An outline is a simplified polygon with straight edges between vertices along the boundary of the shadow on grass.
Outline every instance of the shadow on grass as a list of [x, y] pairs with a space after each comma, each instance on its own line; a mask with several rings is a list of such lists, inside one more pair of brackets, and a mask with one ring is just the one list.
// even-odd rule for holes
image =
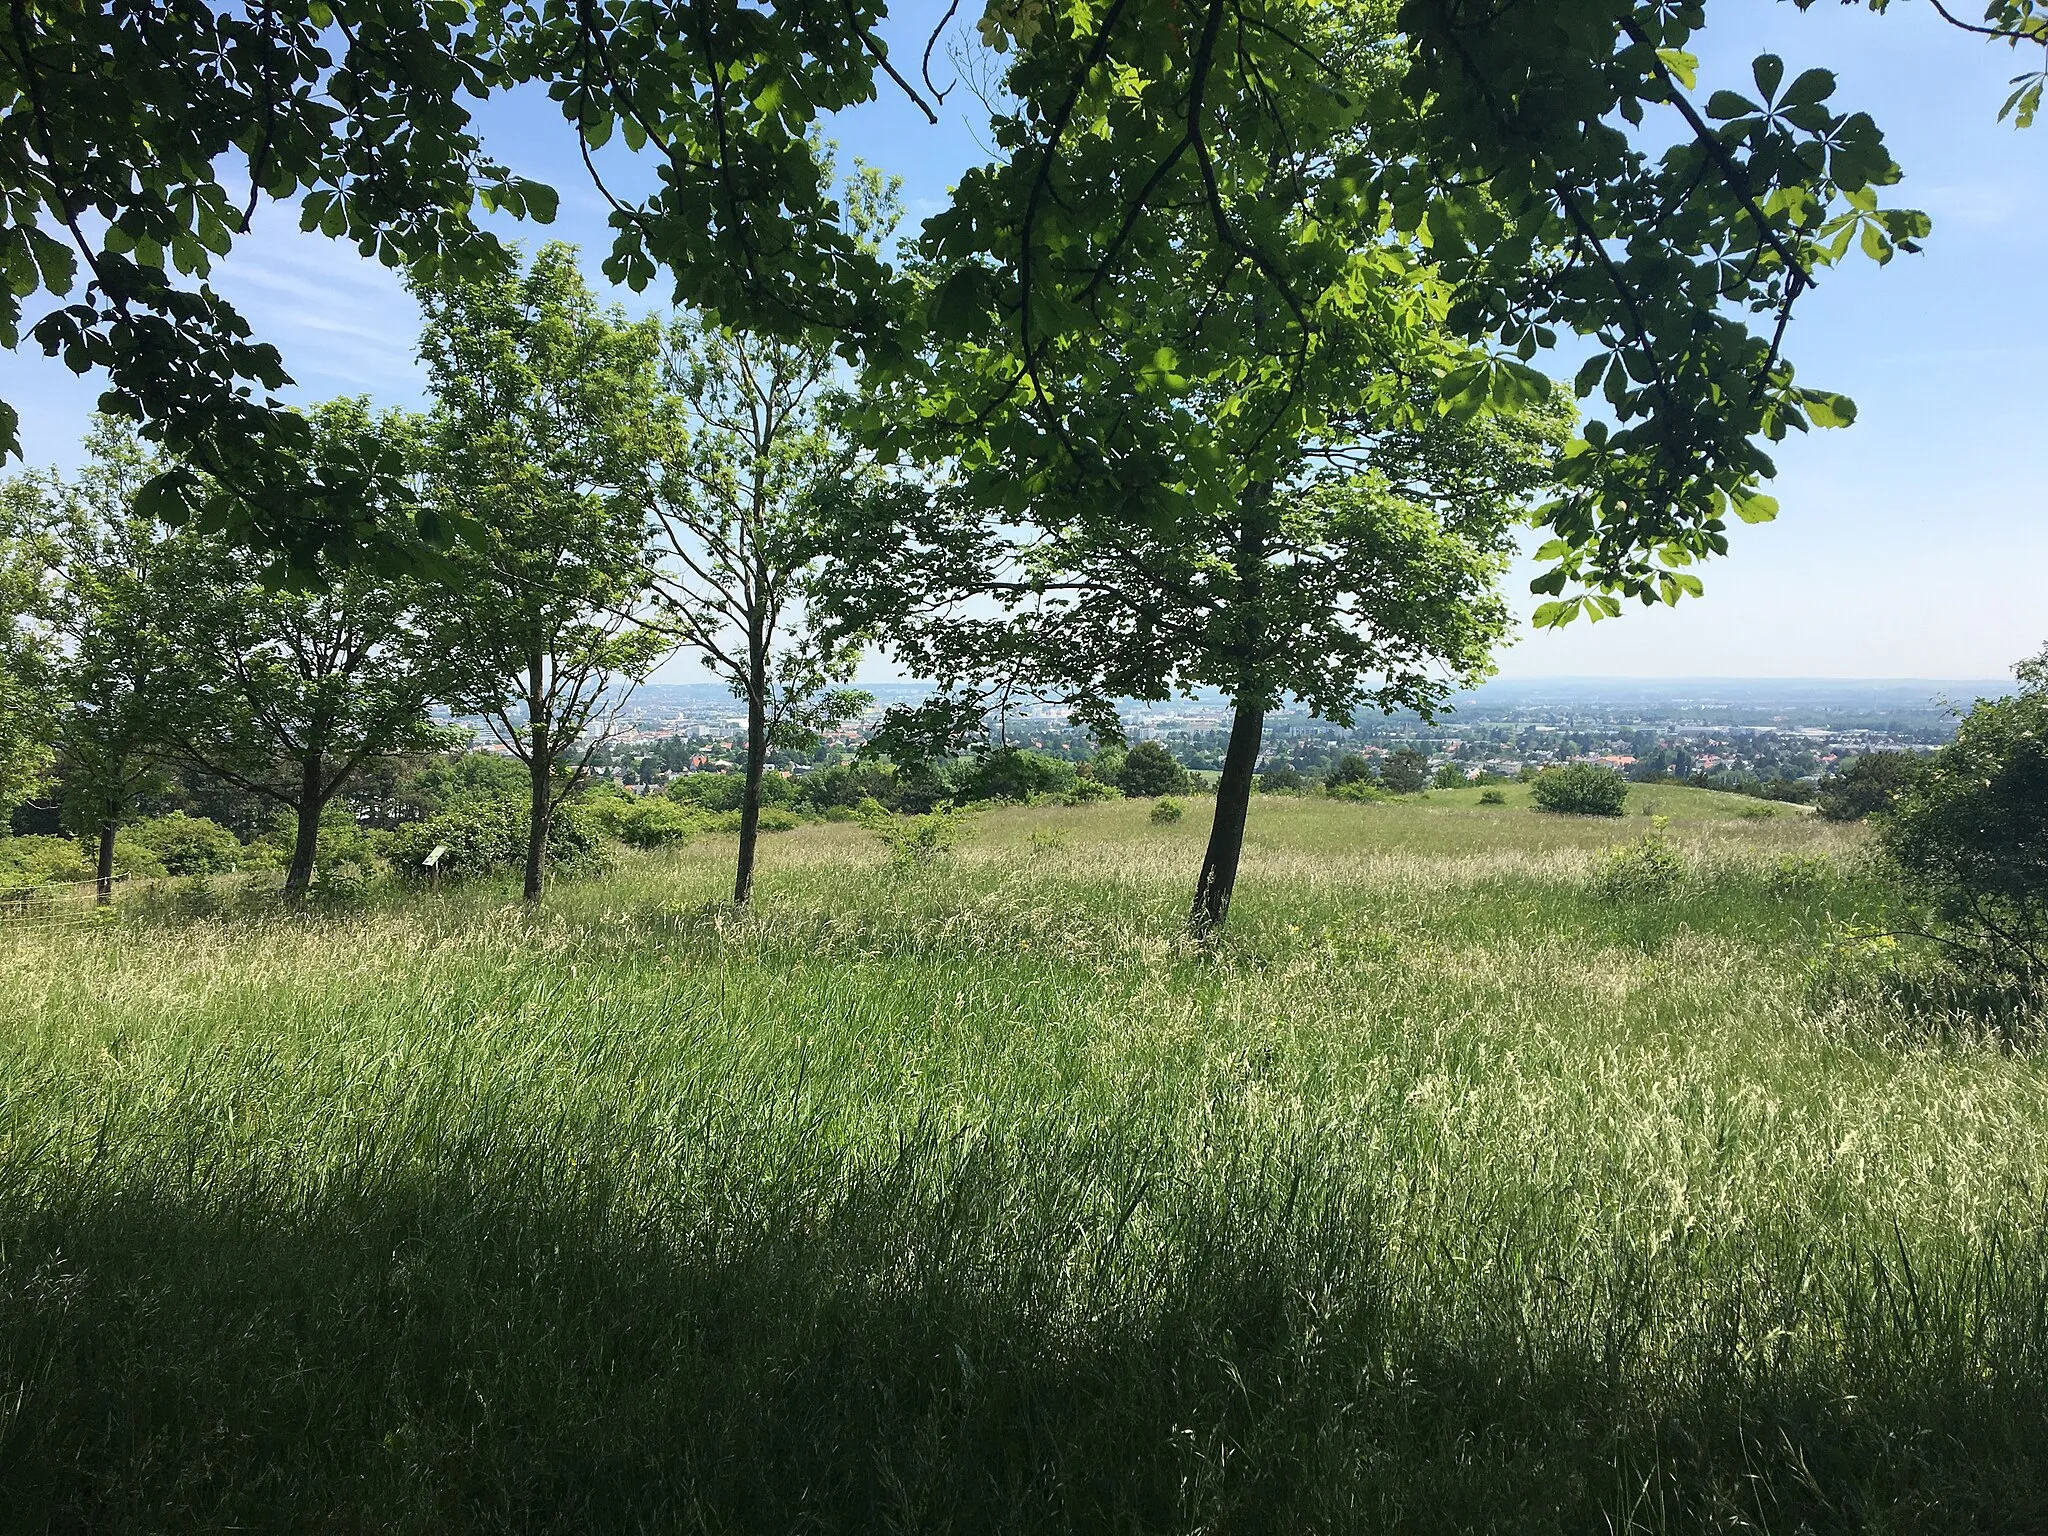
[[[1282, 1215], [1215, 1204], [1182, 1212], [1166, 1241], [1173, 1257], [1113, 1286], [1075, 1269], [1074, 1253], [1016, 1218], [948, 1209], [949, 1194], [890, 1176], [802, 1220], [731, 1188], [682, 1240], [623, 1217], [598, 1191], [490, 1195], [436, 1183], [384, 1195], [273, 1203], [258, 1219], [135, 1194], [0, 1221], [0, 1525], [18, 1531], [267, 1530], [1161, 1531], [2038, 1530], [2048, 1526], [2048, 1437], [2039, 1345], [1997, 1370], [1936, 1356], [1852, 1385], [1752, 1363], [1664, 1370], [1626, 1347], [1537, 1350], [1504, 1323], [1445, 1328], [1386, 1283], [1367, 1219], [1290, 1198]], [[1885, 1342], [1866, 1335], [1843, 1358], [1885, 1358]]]

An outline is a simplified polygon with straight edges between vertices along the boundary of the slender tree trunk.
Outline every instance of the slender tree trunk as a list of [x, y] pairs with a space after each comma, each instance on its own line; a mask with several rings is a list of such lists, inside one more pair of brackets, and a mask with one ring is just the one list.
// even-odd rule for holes
[[748, 694], [748, 738], [739, 837], [739, 847], [733, 900], [736, 906], [745, 906], [751, 899], [758, 839], [763, 781], [768, 748], [766, 723], [764, 659], [757, 647], [750, 659]]
[[296, 906], [305, 902], [316, 867], [320, 820], [324, 805], [321, 793], [322, 762], [319, 756], [312, 756], [302, 766], [293, 849], [284, 890], [284, 897], [288, 904]]
[[1262, 703], [1241, 699], [1236, 702], [1234, 719], [1224, 764], [1217, 786], [1212, 827], [1190, 915], [1190, 932], [1201, 938], [1221, 928], [1227, 917], [1239, 865], [1256, 767], [1263, 737], [1265, 711]]
[[117, 825], [111, 818], [102, 822], [98, 832], [96, 871], [96, 904], [102, 907], [111, 906], [113, 896], [114, 860]]
[[542, 690], [541, 663], [536, 659], [529, 665], [529, 739], [530, 807], [529, 838], [524, 872], [523, 899], [536, 903], [541, 897], [545, 872], [546, 845], [552, 812], [552, 770], [553, 748], [549, 705]]

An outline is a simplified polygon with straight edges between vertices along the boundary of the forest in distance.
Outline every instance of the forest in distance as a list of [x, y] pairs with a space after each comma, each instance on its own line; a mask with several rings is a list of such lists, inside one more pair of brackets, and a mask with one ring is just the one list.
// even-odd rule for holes
[[[1859, 503], [1854, 547], [1815, 556], [1801, 438], [1864, 445], [1842, 313], [1904, 354], [1901, 271], [1938, 272], [1955, 196], [1919, 209], [1895, 79], [1747, 46], [1752, 0], [1013, 0], [889, 12], [884, 1], [17, 0], [0, 26], [0, 345], [98, 387], [79, 452], [46, 469], [48, 411], [0, 409], [0, 1532], [1001, 1533], [1827, 1536], [2048, 1531], [2048, 638], [1972, 595], [1982, 681], [1499, 676], [1519, 632], [1707, 621], [1731, 561], [1797, 564], [1799, 602], [1939, 563]], [[306, 336], [239, 304], [238, 263], [328, 247], [404, 285], [407, 318], [343, 317], [416, 362], [417, 395], [302, 388]], [[1825, 17], [2011, 61], [1995, 96], [1952, 103], [2030, 151], [2048, 72], [2048, 0], [1866, 0]], [[932, 198], [833, 142], [869, 106], [972, 144], [964, 169]], [[2023, 329], [1941, 318], [1991, 424]], [[2026, 310], [2020, 246], [1968, 298]], [[1991, 494], [1954, 456], [1929, 523]], [[1902, 637], [1947, 621], [1926, 603], [1880, 615]]]

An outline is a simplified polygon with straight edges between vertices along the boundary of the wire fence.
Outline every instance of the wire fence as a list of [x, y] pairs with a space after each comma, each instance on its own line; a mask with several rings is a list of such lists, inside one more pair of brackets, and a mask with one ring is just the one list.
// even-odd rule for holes
[[[0, 886], [0, 935], [24, 935], [86, 929], [109, 918], [114, 908], [99, 903], [99, 881], [90, 879], [81, 881], [53, 882], [16, 886]], [[113, 903], [120, 903], [134, 883], [118, 875], [113, 882]]]

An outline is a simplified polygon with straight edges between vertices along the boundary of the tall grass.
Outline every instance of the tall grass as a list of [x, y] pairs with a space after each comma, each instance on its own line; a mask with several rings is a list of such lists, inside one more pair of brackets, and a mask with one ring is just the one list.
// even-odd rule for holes
[[2048, 1082], [2030, 1054], [1923, 1035], [1910, 1020], [1823, 1001], [1808, 972], [1833, 918], [1856, 902], [1853, 836], [1798, 816], [1757, 823], [1706, 814], [1723, 796], [1671, 802], [1684, 879], [1654, 900], [1618, 900], [1599, 851], [1648, 825], [1555, 819], [1450, 793], [1417, 807], [1262, 801], [1228, 938], [1201, 950], [1178, 937], [1202, 818], [1153, 827], [1142, 804], [1000, 812], [953, 858], [902, 869], [856, 827], [814, 827], [770, 842], [754, 914], [721, 905], [730, 847], [710, 841], [556, 891], [540, 913], [473, 887], [294, 922], [224, 913], [1, 941], [0, 1524], [52, 1530], [1371, 1531], [2039, 1530], [2048, 1527]]

